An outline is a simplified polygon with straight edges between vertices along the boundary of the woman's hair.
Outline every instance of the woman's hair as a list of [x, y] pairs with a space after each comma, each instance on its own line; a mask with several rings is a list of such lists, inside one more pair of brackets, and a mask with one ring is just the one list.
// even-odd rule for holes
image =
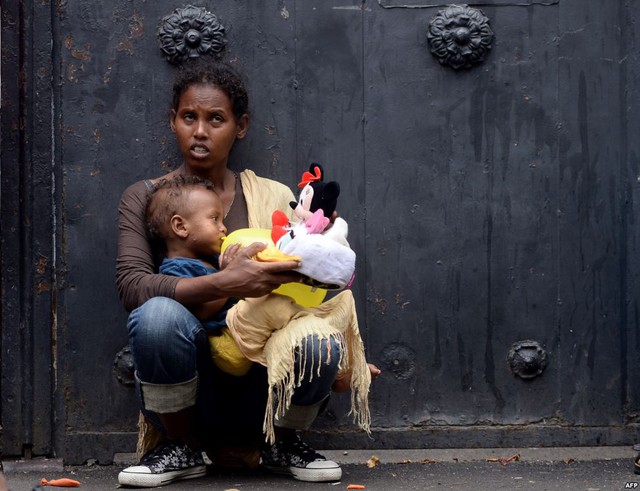
[[183, 214], [191, 192], [197, 188], [203, 188], [215, 192], [213, 184], [209, 181], [195, 176], [178, 175], [171, 179], [161, 179], [155, 183], [149, 194], [145, 210], [145, 220], [149, 237], [155, 241], [163, 241], [168, 238], [171, 229], [170, 224], [171, 217], [177, 214]]
[[234, 114], [237, 119], [248, 113], [248, 94], [243, 76], [235, 68], [228, 64], [208, 56], [202, 56], [198, 58], [186, 61], [180, 68], [174, 80], [173, 91], [172, 109], [177, 112], [181, 97], [192, 85], [212, 85], [225, 92], [231, 102]]

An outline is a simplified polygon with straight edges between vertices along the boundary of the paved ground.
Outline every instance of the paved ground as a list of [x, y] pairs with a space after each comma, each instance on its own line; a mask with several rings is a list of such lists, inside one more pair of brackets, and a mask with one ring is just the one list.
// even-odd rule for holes
[[[633, 473], [633, 450], [629, 447], [581, 447], [577, 448], [526, 449], [399, 450], [387, 451], [325, 451], [326, 456], [343, 464], [343, 480], [338, 483], [305, 483], [259, 471], [249, 472], [211, 471], [206, 477], [195, 480], [176, 483], [167, 487], [168, 491], [212, 490], [229, 491], [318, 490], [345, 490], [349, 484], [364, 485], [368, 491], [439, 490], [581, 490], [586, 491], [640, 489], [640, 476]], [[96, 491], [113, 490], [117, 488], [117, 475], [120, 469], [129, 463], [131, 455], [118, 456], [119, 464], [111, 466], [84, 466], [64, 467], [58, 460], [37, 460], [30, 462], [4, 461], [7, 480], [12, 491], [31, 491], [43, 477], [50, 479], [67, 477], [81, 481], [81, 489]], [[373, 468], [366, 465], [373, 455], [379, 459], [379, 464]]]

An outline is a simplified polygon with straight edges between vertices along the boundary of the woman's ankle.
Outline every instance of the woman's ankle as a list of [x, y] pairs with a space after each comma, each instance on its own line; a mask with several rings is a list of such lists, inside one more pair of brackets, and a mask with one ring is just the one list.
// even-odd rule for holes
[[274, 428], [275, 442], [290, 442], [294, 440], [296, 436], [296, 430], [294, 429], [275, 426]]

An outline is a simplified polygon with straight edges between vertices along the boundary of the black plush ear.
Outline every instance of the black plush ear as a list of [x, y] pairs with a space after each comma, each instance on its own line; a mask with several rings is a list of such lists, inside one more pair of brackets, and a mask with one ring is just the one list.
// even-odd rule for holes
[[[313, 163], [310, 165], [309, 172], [313, 175], [319, 175], [320, 177], [320, 181], [323, 181], [324, 177], [324, 171], [322, 167], [319, 163]], [[318, 168], [318, 171], [316, 171], [316, 168]]]
[[337, 200], [340, 193], [340, 187], [337, 181], [329, 181], [323, 186], [321, 199], [323, 203], [323, 211], [326, 217], [330, 217], [335, 210], [337, 205]]
[[340, 193], [340, 187], [338, 182], [334, 181], [326, 182], [323, 191], [323, 198], [327, 200], [337, 200]]

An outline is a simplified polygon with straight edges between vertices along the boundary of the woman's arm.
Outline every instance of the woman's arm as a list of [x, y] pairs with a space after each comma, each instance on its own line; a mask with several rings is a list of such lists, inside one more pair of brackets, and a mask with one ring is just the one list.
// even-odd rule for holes
[[147, 237], [144, 216], [148, 190], [145, 182], [141, 181], [134, 184], [125, 190], [120, 201], [119, 210], [119, 223], [118, 254], [116, 264], [116, 284], [121, 300], [128, 312], [143, 304], [148, 299], [157, 296], [165, 296], [173, 299], [175, 287], [178, 281], [177, 277], [156, 274], [152, 250]]
[[186, 305], [206, 302], [213, 298], [230, 297], [259, 297], [269, 293], [284, 283], [298, 281], [299, 275], [291, 270], [298, 267], [299, 263], [295, 261], [290, 261], [274, 263], [265, 263], [250, 259], [267, 246], [262, 243], [254, 243], [247, 247], [240, 249], [238, 245], [231, 246], [224, 252], [227, 263], [222, 270], [212, 275], [201, 276], [196, 278], [183, 278], [178, 281], [175, 290], [175, 299]]

